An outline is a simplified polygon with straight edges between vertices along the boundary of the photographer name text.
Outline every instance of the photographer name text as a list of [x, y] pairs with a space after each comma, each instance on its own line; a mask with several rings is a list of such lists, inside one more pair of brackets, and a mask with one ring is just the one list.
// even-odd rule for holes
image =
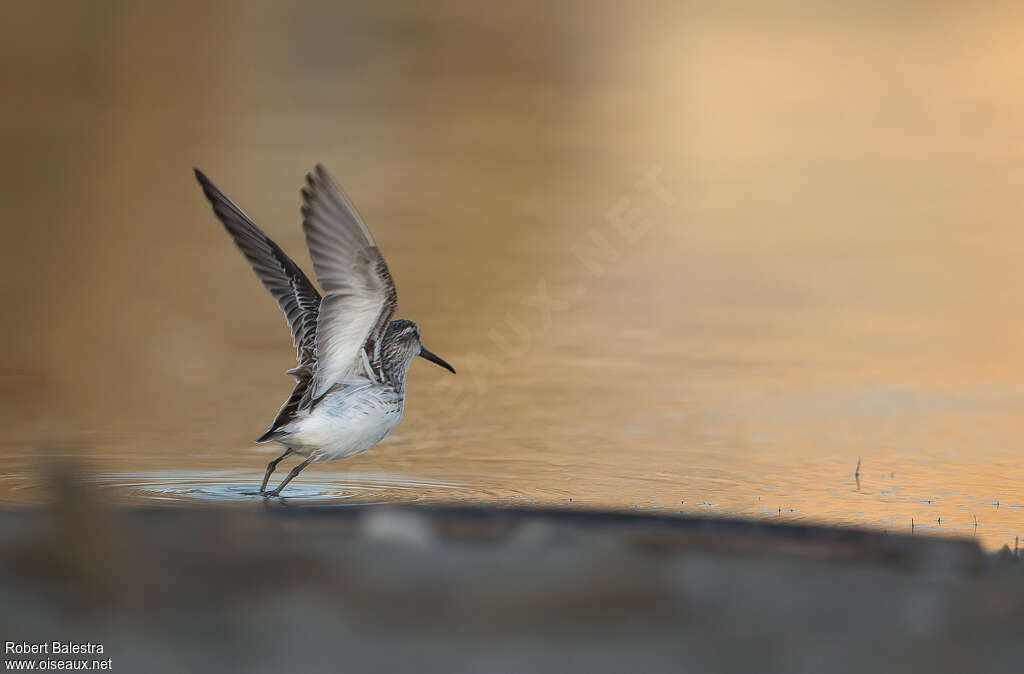
[[104, 654], [104, 648], [102, 644], [87, 642], [81, 643], [56, 641], [32, 643], [26, 641], [20, 642], [6, 641], [5, 646], [5, 653], [26, 655], [35, 654]]

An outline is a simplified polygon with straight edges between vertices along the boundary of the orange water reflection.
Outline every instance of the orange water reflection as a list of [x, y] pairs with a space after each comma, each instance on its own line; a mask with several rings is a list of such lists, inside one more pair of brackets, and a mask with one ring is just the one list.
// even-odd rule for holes
[[458, 367], [456, 379], [421, 364], [414, 368], [407, 416], [394, 436], [375, 450], [308, 478], [365, 499], [490, 500], [805, 519], [973, 535], [995, 548], [1024, 533], [1024, 473], [1019, 445], [1024, 382], [1019, 184], [1024, 172], [1024, 85], [1016, 75], [1024, 10], [1012, 4], [822, 7], [784, 3], [769, 12], [741, 4], [705, 12], [659, 3], [589, 3], [486, 8], [456, 2], [420, 10], [399, 2], [367, 8], [326, 3], [143, 7], [86, 3], [11, 7], [4, 34], [7, 142], [4, 265], [12, 317], [2, 334], [0, 500], [33, 502], [38, 448], [74, 446], [131, 501], [230, 472], [230, 484], [259, 474], [267, 456], [250, 448], [289, 389], [290, 350], [282, 320], [212, 217], [190, 175], [200, 165], [308, 269], [298, 225], [298, 188], [304, 171], [320, 160], [347, 186], [377, 236], [398, 282], [402, 315], [419, 321], [429, 346]]

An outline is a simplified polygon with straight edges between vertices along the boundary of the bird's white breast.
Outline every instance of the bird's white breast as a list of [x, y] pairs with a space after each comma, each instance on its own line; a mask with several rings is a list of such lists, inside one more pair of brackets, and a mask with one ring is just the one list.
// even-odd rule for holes
[[312, 458], [316, 461], [329, 461], [352, 456], [368, 449], [382, 440], [400, 421], [404, 405], [404, 396], [385, 386], [366, 384], [329, 393], [315, 405], [311, 412], [302, 413], [284, 429], [289, 434], [280, 441], [298, 453]]

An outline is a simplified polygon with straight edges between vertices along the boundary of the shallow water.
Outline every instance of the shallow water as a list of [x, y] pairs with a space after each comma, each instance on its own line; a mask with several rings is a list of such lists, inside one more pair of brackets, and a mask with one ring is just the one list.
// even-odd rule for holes
[[14, 280], [10, 312], [20, 320], [2, 331], [0, 503], [15, 505], [45, 501], [44, 456], [71, 456], [109, 498], [128, 503], [247, 502], [275, 448], [252, 445], [290, 390], [291, 351], [283, 321], [211, 215], [190, 173], [198, 164], [309, 271], [296, 211], [303, 172], [321, 160], [347, 188], [379, 241], [398, 284], [401, 315], [420, 322], [426, 344], [460, 370], [455, 378], [424, 362], [413, 366], [406, 417], [391, 438], [363, 456], [309, 469], [287, 489], [296, 503], [473, 501], [747, 516], [975, 536], [990, 549], [1024, 535], [1024, 473], [1021, 450], [1024, 377], [1019, 184], [1024, 171], [1024, 90], [1014, 76], [1024, 15], [1013, 5], [886, 10], [790, 7], [767, 15], [741, 6], [697, 13], [667, 2], [624, 13], [614, 5], [526, 5], [496, 11], [455, 3], [426, 11], [398, 3], [371, 9], [307, 3], [291, 10], [251, 2], [243, 6], [95, 12], [82, 3], [56, 14], [19, 6], [5, 48], [32, 50], [44, 25], [51, 50], [11, 77], [20, 94], [7, 114], [19, 163], [3, 167], [9, 191], [2, 262]]

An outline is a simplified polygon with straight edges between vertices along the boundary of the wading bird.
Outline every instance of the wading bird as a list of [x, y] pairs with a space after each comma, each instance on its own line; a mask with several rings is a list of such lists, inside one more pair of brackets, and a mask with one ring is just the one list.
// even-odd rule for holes
[[[302, 190], [303, 229], [317, 279], [325, 294], [321, 295], [300, 268], [254, 222], [197, 168], [196, 176], [215, 213], [286, 316], [297, 352], [298, 366], [286, 372], [298, 381], [269, 429], [256, 442], [276, 441], [285, 447], [284, 454], [269, 462], [259, 493], [265, 496], [275, 496], [310, 463], [346, 458], [365, 451], [383, 439], [400, 422], [405, 400], [405, 382], [412, 359], [418, 355], [454, 373], [455, 368], [420, 344], [420, 328], [410, 320], [390, 320], [397, 306], [397, 292], [386, 264], [372, 236], [349, 199], [319, 164]], [[268, 480], [279, 462], [293, 453], [304, 458], [273, 491], [266, 491]]]

